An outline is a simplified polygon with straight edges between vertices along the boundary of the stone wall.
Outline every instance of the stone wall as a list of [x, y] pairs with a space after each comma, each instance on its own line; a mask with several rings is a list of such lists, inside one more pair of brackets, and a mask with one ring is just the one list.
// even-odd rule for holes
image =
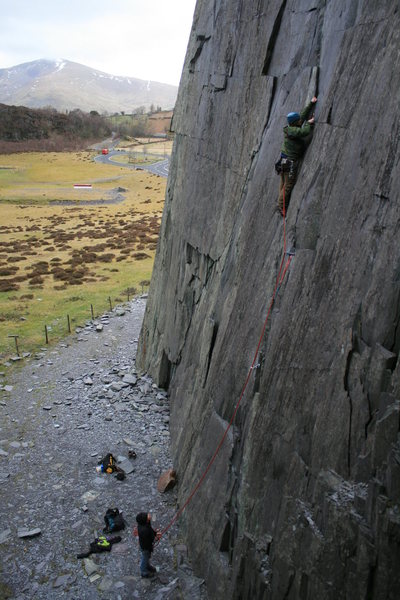
[[400, 445], [399, 436], [400, 392], [400, 304], [399, 185], [400, 22], [397, 2], [365, 0], [198, 0], [173, 122], [175, 140], [159, 244], [139, 348], [138, 366], [170, 391], [173, 452], [179, 479], [180, 500], [183, 504], [210, 459], [232, 415], [252, 361], [282, 259], [284, 226], [276, 207], [279, 180], [273, 169], [279, 154], [286, 113], [300, 109], [315, 92], [318, 96], [315, 132], [304, 159], [289, 207], [285, 232], [288, 247], [296, 251], [275, 302], [253, 374], [220, 454], [181, 519], [197, 572], [205, 577], [212, 599], [394, 599], [400, 596]]

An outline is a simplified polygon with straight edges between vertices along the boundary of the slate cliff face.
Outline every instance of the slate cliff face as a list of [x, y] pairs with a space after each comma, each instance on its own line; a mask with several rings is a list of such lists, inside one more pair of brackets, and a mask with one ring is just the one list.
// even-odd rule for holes
[[180, 500], [183, 504], [210, 459], [232, 415], [253, 357], [283, 255], [283, 220], [275, 211], [279, 181], [274, 172], [287, 112], [300, 109], [315, 91], [318, 96], [314, 137], [305, 155], [290, 204], [286, 225], [287, 245], [296, 252], [275, 302], [255, 370], [219, 456], [182, 517], [192, 558], [214, 598], [255, 599], [398, 599], [400, 592], [400, 452], [399, 429], [400, 393], [400, 258], [399, 231], [400, 203], [399, 101], [400, 97], [400, 22], [397, 2], [319, 0], [198, 0], [174, 120], [176, 136], [160, 239], [139, 350], [139, 366], [170, 390], [173, 451], [180, 484]]

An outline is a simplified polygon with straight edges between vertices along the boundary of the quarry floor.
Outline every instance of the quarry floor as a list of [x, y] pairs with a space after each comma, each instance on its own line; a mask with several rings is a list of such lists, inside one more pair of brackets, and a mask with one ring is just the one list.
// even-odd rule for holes
[[[153, 579], [141, 579], [139, 569], [138, 539], [132, 534], [137, 512], [152, 512], [154, 527], [164, 528], [176, 512], [176, 488], [165, 493], [157, 492], [157, 483], [161, 473], [172, 466], [169, 450], [169, 410], [167, 393], [157, 388], [149, 378], [137, 376], [134, 364], [138, 337], [145, 307], [145, 298], [138, 298], [109, 312], [95, 322], [89, 322], [57, 346], [48, 346], [35, 355], [25, 359], [0, 378], [0, 499], [2, 519], [0, 525], [0, 599], [47, 599], [68, 598], [80, 600], [102, 598], [109, 600], [148, 599], [207, 599], [203, 581], [194, 576], [177, 524], [168, 531], [154, 552], [152, 562], [159, 570]], [[120, 533], [122, 540], [113, 546], [110, 553], [92, 554], [87, 560], [77, 559], [77, 554], [88, 549], [91, 541], [103, 533], [105, 511], [118, 506], [128, 525]], [[128, 473], [124, 481], [118, 481], [113, 474], [98, 474], [95, 469], [99, 461], [109, 451], [119, 458]], [[136, 458], [129, 458], [129, 450], [136, 452]]]

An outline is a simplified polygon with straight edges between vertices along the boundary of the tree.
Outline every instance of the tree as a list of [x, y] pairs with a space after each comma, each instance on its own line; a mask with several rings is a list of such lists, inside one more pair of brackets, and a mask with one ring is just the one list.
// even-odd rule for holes
[[143, 280], [139, 282], [139, 286], [140, 284], [142, 288], [142, 293], [143, 295], [144, 287], [148, 287], [150, 285], [150, 281], [148, 280]]

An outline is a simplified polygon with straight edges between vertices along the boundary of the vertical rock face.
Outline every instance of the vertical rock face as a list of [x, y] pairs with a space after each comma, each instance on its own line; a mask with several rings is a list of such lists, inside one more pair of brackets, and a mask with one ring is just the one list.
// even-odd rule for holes
[[[173, 448], [182, 504], [188, 497], [215, 450], [233, 414], [254, 355], [282, 259], [284, 244], [296, 250], [273, 306], [254, 370], [233, 422], [216, 460], [182, 516], [191, 555], [213, 598], [256, 599], [378, 599], [400, 597], [400, 452], [399, 429], [400, 399], [400, 247], [399, 242], [400, 190], [400, 24], [398, 2], [365, 0], [198, 0], [173, 125], [176, 135], [160, 239], [139, 350], [139, 365], [170, 391]], [[315, 91], [318, 97], [314, 135], [301, 166], [285, 225], [275, 210], [279, 183], [273, 167], [279, 155], [286, 113], [301, 109]]]

